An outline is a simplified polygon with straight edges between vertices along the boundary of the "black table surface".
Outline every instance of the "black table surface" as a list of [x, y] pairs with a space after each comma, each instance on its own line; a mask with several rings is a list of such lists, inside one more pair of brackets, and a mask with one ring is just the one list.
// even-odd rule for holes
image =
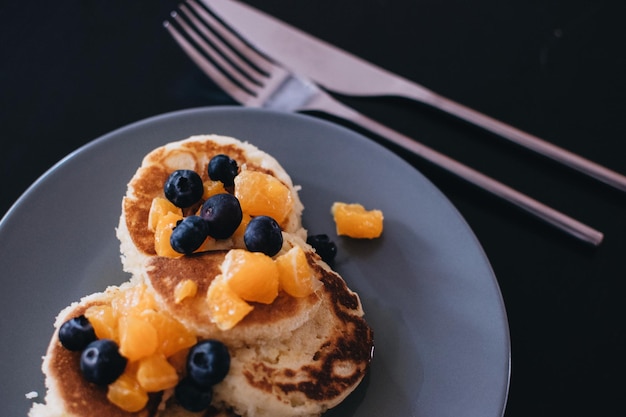
[[[582, 243], [409, 153], [393, 149], [425, 175], [452, 201], [475, 233], [495, 271], [507, 311], [512, 349], [511, 380], [505, 416], [549, 416], [624, 415], [623, 358], [625, 351], [626, 194], [602, 184], [443, 113], [401, 98], [344, 99], [361, 111], [604, 232], [605, 240], [598, 248]], [[525, 130], [622, 173], [626, 173], [626, 74], [624, 16], [623, 1], [548, 0], [544, 1], [446, 0], [433, 1], [329, 0], [305, 1], [247, 0], [252, 5], [452, 99]], [[0, 194], [0, 214], [4, 214], [33, 181], [69, 153], [105, 133], [144, 118], [176, 110], [233, 103], [180, 51], [161, 25], [178, 1], [64, 0], [52, 2], [0, 2], [0, 118], [2, 190]]]

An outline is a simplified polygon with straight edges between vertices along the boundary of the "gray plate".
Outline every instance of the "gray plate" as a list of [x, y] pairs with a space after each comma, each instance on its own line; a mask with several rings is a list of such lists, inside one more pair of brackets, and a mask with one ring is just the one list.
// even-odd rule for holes
[[0, 269], [3, 279], [1, 298], [0, 403], [7, 416], [24, 416], [31, 405], [24, 394], [36, 390], [42, 399], [44, 388], [40, 365], [51, 333], [54, 317], [63, 307], [89, 293], [123, 282], [129, 277], [122, 272], [115, 232], [127, 183], [147, 152], [162, 144], [195, 134], [216, 133], [244, 139], [275, 156], [302, 188], [301, 196], [305, 205], [304, 222], [310, 233], [335, 235], [329, 208], [334, 201], [356, 202], [385, 212], [385, 230], [380, 240], [364, 241], [336, 238], [340, 250], [335, 266], [362, 299], [368, 320], [375, 332], [375, 356], [369, 376], [347, 400], [328, 415], [357, 416], [499, 417], [503, 414], [508, 390], [510, 349], [506, 315], [498, 285], [487, 259], [471, 230], [450, 202], [416, 170], [383, 147], [347, 129], [308, 116], [281, 114], [259, 110], [220, 107], [195, 109], [162, 115], [132, 124], [93, 141], [62, 160], [30, 187], [0, 222]]

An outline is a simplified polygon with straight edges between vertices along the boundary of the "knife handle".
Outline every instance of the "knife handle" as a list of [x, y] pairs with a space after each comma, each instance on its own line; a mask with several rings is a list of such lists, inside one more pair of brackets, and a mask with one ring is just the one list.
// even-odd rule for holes
[[316, 99], [307, 106], [309, 110], [318, 110], [339, 117], [362, 127], [444, 169], [473, 184], [509, 202], [570, 235], [595, 246], [599, 245], [603, 239], [602, 233], [502, 183], [424, 145], [415, 140], [392, 129], [360, 113], [327, 95], [318, 95]]
[[565, 165], [622, 191], [626, 191], [626, 176], [616, 172], [544, 140], [470, 108], [440, 95], [428, 89], [407, 80], [399, 79], [394, 86], [392, 94], [414, 100], [431, 106], [482, 128], [512, 142]]

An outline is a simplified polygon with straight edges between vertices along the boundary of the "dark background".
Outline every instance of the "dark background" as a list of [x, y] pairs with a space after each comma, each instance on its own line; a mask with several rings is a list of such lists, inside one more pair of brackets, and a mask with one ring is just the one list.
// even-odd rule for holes
[[[512, 348], [512, 370], [509, 399], [504, 416], [551, 416], [624, 415], [625, 294], [626, 222], [626, 195], [446, 115], [405, 99], [345, 100], [363, 112], [606, 233], [605, 241], [598, 249], [579, 242], [425, 162], [402, 152], [398, 152], [437, 185], [461, 212], [481, 242], [498, 278], [508, 315]], [[626, 109], [624, 1], [523, 0], [342, 0], [248, 0], [253, 5], [341, 47], [457, 101], [544, 138], [620, 172], [626, 173]], [[4, 214], [29, 185], [64, 156], [103, 134], [143, 118], [185, 108], [232, 103], [182, 54], [161, 25], [177, 1], [94, 0], [10, 2], [0, 0], [0, 166], [1, 172], [0, 215]], [[45, 203], [32, 209], [45, 216]]]

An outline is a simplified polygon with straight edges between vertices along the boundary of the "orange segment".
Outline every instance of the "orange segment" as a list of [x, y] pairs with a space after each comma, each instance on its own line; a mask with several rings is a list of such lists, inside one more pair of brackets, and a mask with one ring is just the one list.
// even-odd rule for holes
[[214, 195], [229, 192], [224, 188], [224, 184], [220, 181], [207, 180], [203, 183], [204, 187], [204, 192], [202, 198], [203, 200], [207, 200], [209, 198]]
[[247, 213], [243, 213], [242, 220], [239, 226], [233, 234], [232, 237], [235, 247], [245, 247], [244, 239], [244, 234], [247, 227], [251, 220], [251, 216]]
[[370, 239], [379, 237], [382, 233], [383, 229], [383, 213], [379, 210], [366, 210], [361, 204], [350, 204], [339, 202], [335, 202], [332, 207], [331, 210], [336, 226], [337, 235], [345, 235], [354, 238], [368, 238]]
[[235, 249], [228, 252], [222, 264], [221, 268], [224, 279], [235, 293], [244, 300], [268, 304], [274, 301], [278, 294], [279, 283], [278, 276], [278, 269], [271, 257], [259, 252], [251, 252], [241, 249]]
[[253, 308], [235, 293], [221, 275], [213, 280], [207, 292], [207, 300], [209, 304], [209, 313], [211, 320], [222, 330], [227, 330], [233, 327], [247, 315]]
[[173, 213], [182, 216], [182, 211], [167, 199], [162, 197], [157, 197], [152, 200], [151, 208], [149, 212], [148, 225], [149, 230], [154, 232], [157, 228], [157, 226], [161, 218], [165, 216], [168, 213]]
[[146, 405], [148, 401], [148, 395], [133, 376], [127, 373], [124, 373], [114, 382], [108, 386], [107, 398], [112, 403], [124, 410], [130, 412], [137, 412], [143, 409]]
[[96, 305], [88, 308], [85, 312], [85, 316], [93, 326], [96, 336], [100, 339], [111, 339], [117, 342], [119, 342], [117, 327], [118, 325], [118, 321], [113, 309], [110, 305]]
[[207, 236], [207, 237], [201, 245], [194, 252], [194, 253], [198, 253], [210, 251], [216, 249], [216, 239], [210, 236]]
[[243, 212], [253, 216], [265, 215], [274, 218], [280, 225], [284, 222], [289, 214], [293, 206], [293, 202], [290, 189], [276, 178], [268, 174], [256, 171], [245, 170], [235, 177], [235, 195], [239, 200]]
[[137, 380], [140, 386], [147, 392], [156, 392], [171, 388], [173, 388], [178, 382], [178, 376], [176, 370], [166, 359], [164, 355], [160, 354], [154, 354], [139, 361], [137, 372]]
[[157, 333], [157, 352], [162, 353], [165, 357], [169, 357], [184, 349], [193, 346], [196, 342], [196, 336], [182, 324], [173, 318], [163, 313], [153, 312], [145, 312], [141, 317], [154, 327]]
[[197, 290], [197, 284], [192, 280], [189, 279], [182, 281], [177, 284], [174, 290], [174, 300], [177, 305], [187, 298], [196, 296]]
[[130, 314], [120, 317], [118, 326], [119, 330], [120, 349], [120, 353], [130, 361], [134, 361], [152, 355], [156, 350], [158, 346], [158, 335], [156, 329], [146, 320], [136, 314]]
[[280, 288], [293, 297], [305, 297], [314, 292], [316, 288], [316, 284], [319, 284], [314, 275], [313, 271], [307, 261], [306, 255], [300, 246], [295, 246], [284, 254], [276, 258], [276, 263], [279, 273]]
[[149, 291], [146, 285], [140, 284], [125, 289], [119, 292], [118, 296], [112, 301], [111, 306], [114, 310], [114, 313], [118, 316], [134, 311], [139, 314], [145, 310], [156, 310], [158, 307], [155, 298]]
[[155, 243], [155, 250], [158, 256], [161, 256], [173, 258], [181, 257], [181, 254], [173, 250], [170, 243], [170, 239], [172, 232], [178, 221], [182, 220], [184, 216], [170, 212], [161, 217], [157, 224], [154, 237]]

